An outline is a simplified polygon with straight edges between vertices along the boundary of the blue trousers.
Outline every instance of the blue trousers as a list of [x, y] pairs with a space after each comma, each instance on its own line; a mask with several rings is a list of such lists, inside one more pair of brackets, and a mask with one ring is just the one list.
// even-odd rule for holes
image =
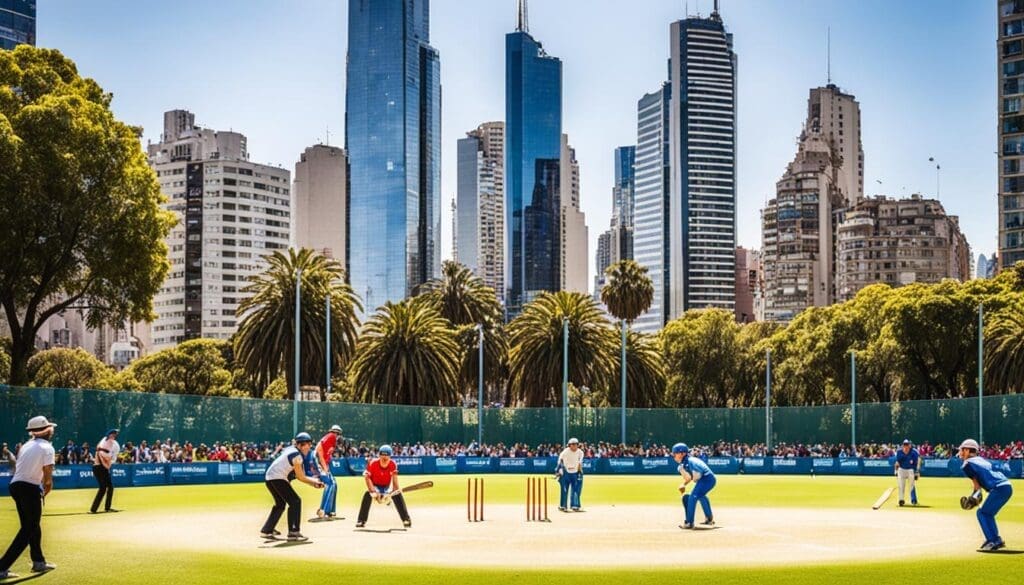
[[582, 487], [582, 473], [575, 473], [563, 472], [559, 478], [560, 490], [560, 502], [559, 507], [563, 509], [569, 507], [576, 509], [581, 507], [580, 500], [580, 494]]
[[337, 484], [332, 476], [329, 472], [320, 475], [320, 479], [324, 484], [323, 493], [320, 508], [326, 514], [336, 514], [336, 504]]
[[977, 511], [977, 517], [984, 536], [987, 542], [1001, 542], [995, 518], [995, 516], [1011, 497], [1013, 492], [1010, 484], [1005, 484], [997, 487], [990, 491], [986, 499]]
[[697, 481], [691, 494], [684, 495], [682, 500], [685, 508], [685, 522], [688, 524], [694, 524], [697, 503], [700, 502], [705, 519], [711, 519], [713, 516], [709, 500], [706, 495], [715, 487], [717, 482], [714, 475], [708, 475], [703, 477]]

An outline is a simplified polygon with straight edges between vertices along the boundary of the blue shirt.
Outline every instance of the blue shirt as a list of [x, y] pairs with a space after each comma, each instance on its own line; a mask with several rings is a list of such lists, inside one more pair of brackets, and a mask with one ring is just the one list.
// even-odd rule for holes
[[706, 477], [712, 477], [714, 474], [708, 465], [702, 460], [696, 457], [691, 456], [687, 456], [684, 460], [678, 467], [679, 470], [684, 471], [692, 475], [695, 473], [699, 473], [702, 479]]
[[962, 465], [963, 472], [969, 478], [976, 479], [982, 488], [986, 491], [990, 491], [995, 488], [1004, 485], [1008, 485], [1011, 483], [1004, 474], [994, 469], [992, 463], [979, 456], [968, 458]]
[[916, 469], [919, 461], [919, 454], [917, 450], [913, 448], [906, 454], [901, 448], [897, 450], [895, 458], [898, 465], [901, 469]]

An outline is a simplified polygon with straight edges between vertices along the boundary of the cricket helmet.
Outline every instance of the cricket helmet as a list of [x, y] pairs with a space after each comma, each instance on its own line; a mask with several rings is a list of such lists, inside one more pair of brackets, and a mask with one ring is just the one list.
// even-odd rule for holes
[[673, 445], [672, 449], [672, 453], [675, 454], [679, 453], [686, 454], [689, 452], [689, 447], [684, 443], [679, 442]]

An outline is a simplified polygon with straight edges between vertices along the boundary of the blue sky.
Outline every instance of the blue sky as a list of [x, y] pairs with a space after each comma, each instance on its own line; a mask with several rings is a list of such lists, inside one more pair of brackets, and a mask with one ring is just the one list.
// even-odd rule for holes
[[[826, 28], [832, 26], [832, 80], [860, 100], [867, 194], [935, 194], [937, 174], [929, 156], [941, 162], [941, 199], [948, 212], [959, 216], [975, 255], [994, 251], [997, 231], [996, 3], [988, 0], [722, 0], [722, 16], [734, 36], [739, 65], [738, 242], [746, 246], [760, 246], [759, 212], [794, 153], [809, 88], [826, 83]], [[240, 0], [151, 2], [38, 0], [38, 44], [62, 50], [114, 96], [113, 109], [125, 121], [145, 127], [145, 139], [158, 140], [164, 110], [183, 108], [193, 111], [200, 126], [245, 132], [253, 160], [292, 168], [303, 148], [325, 140], [329, 128], [331, 144], [343, 144], [347, 2], [343, 0]], [[613, 149], [636, 141], [636, 100], [665, 80], [670, 23], [690, 13], [709, 13], [713, 0], [532, 0], [529, 6], [530, 32], [564, 63], [564, 126], [581, 164], [582, 204], [590, 227], [591, 255], [610, 217]], [[431, 42], [441, 54], [443, 105], [443, 251], [448, 258], [451, 248], [450, 200], [456, 189], [455, 141], [483, 121], [504, 118], [504, 34], [515, 28], [515, 0], [432, 0]]]

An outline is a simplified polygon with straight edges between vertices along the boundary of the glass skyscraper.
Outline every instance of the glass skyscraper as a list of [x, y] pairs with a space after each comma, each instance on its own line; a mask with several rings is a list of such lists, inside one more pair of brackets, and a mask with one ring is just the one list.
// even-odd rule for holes
[[647, 312], [639, 316], [634, 323], [635, 330], [649, 332], [658, 331], [665, 324], [669, 299], [668, 267], [670, 243], [668, 228], [669, 218], [668, 200], [670, 171], [669, 166], [669, 116], [670, 86], [665, 82], [660, 89], [642, 97], [638, 103], [637, 145], [635, 153], [635, 188], [633, 256], [637, 262], [648, 269], [648, 274], [653, 281], [654, 293], [652, 303]]
[[19, 44], [36, 45], [36, 0], [0, 0], [0, 49], [11, 50]]
[[413, 294], [419, 285], [440, 275], [440, 200], [441, 110], [440, 66], [438, 52], [429, 45], [429, 0], [349, 0], [345, 142], [349, 154], [348, 235], [347, 265], [353, 290], [362, 297], [367, 313], [388, 301], [397, 302]]
[[613, 206], [612, 227], [614, 235], [614, 241], [610, 242], [612, 263], [633, 258], [634, 212], [635, 204], [635, 168], [636, 146], [622, 146], [614, 149], [614, 162], [615, 182], [613, 188]]
[[562, 82], [562, 65], [560, 60], [545, 53], [541, 44], [528, 33], [522, 9], [517, 31], [506, 35], [506, 145], [505, 158], [507, 237], [506, 303], [510, 317], [517, 314], [522, 305], [542, 292], [561, 290], [560, 173]]

